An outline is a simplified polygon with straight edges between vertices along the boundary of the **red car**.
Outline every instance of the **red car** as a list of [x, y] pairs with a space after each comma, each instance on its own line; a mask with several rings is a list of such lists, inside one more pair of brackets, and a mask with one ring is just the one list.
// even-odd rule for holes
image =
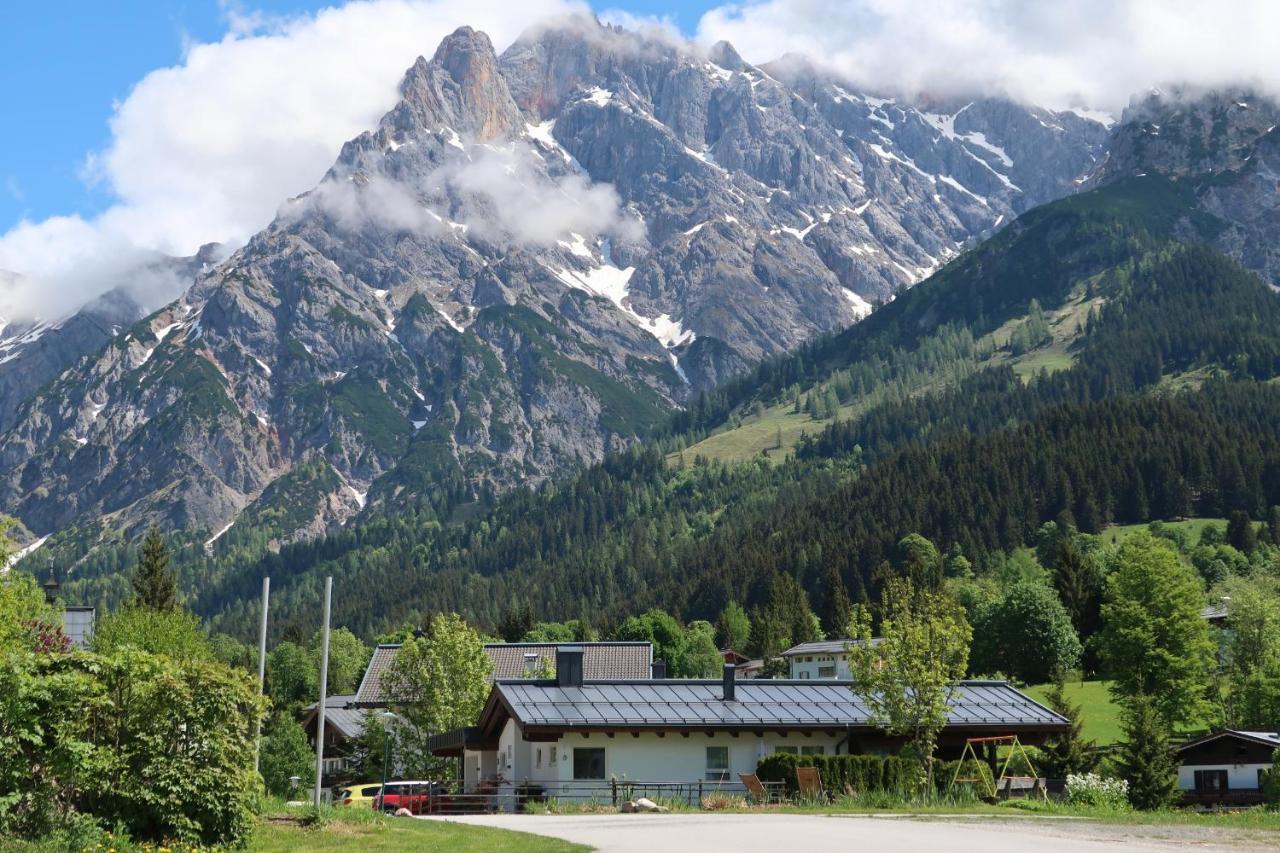
[[428, 781], [396, 781], [386, 783], [385, 792], [374, 798], [373, 809], [388, 812], [394, 812], [401, 808], [408, 809], [413, 815], [427, 814], [431, 800], [438, 786], [438, 782]]

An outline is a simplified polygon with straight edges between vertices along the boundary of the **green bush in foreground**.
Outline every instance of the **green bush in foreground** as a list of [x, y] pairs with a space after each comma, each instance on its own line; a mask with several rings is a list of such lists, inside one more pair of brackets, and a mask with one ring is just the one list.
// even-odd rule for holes
[[190, 843], [239, 845], [246, 842], [253, 828], [258, 782], [253, 770], [254, 726], [263, 706], [250, 677], [221, 665], [199, 661], [178, 662], [128, 648], [110, 656], [89, 653], [9, 655], [0, 666], [0, 835], [43, 839], [70, 831], [83, 835], [82, 815], [91, 815], [103, 826], [120, 827], [137, 839], [177, 839]]

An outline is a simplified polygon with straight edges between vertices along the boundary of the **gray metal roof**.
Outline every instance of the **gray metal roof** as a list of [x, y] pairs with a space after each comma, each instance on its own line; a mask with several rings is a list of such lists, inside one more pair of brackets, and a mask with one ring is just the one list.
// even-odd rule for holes
[[1280, 732], [1252, 731], [1221, 729], [1188, 741], [1177, 748], [1178, 752], [1221, 738], [1235, 738], [1251, 741], [1265, 746], [1280, 747]]
[[[530, 677], [540, 668], [554, 669], [556, 651], [562, 644], [582, 649], [584, 677], [588, 679], [644, 679], [650, 677], [652, 661], [652, 644], [647, 641], [593, 641], [568, 644], [542, 643], [487, 643], [484, 648], [493, 665], [490, 680]], [[382, 707], [388, 702], [383, 679], [400, 648], [400, 644], [380, 644], [374, 650], [355, 697], [355, 704], [361, 707]]]
[[[345, 694], [326, 696], [325, 711], [326, 726], [331, 726], [348, 739], [355, 739], [362, 735], [364, 730], [366, 710], [353, 707], [355, 695]], [[313, 702], [304, 709], [303, 726], [310, 726], [316, 715], [317, 703]]]
[[[780, 653], [782, 657], [789, 657], [798, 655], [819, 654], [833, 654], [845, 652], [847, 646], [862, 642], [854, 639], [834, 639], [832, 640], [815, 641], [798, 644]], [[879, 646], [884, 640], [880, 637], [873, 637], [870, 642], [872, 647]]]
[[[754, 679], [736, 682], [734, 701], [723, 702], [721, 681], [685, 680], [587, 682], [581, 687], [559, 687], [550, 682], [516, 681], [495, 683], [494, 692], [503, 702], [489, 702], [486, 714], [504, 705], [522, 726], [556, 728], [598, 727], [613, 728], [837, 728], [848, 726], [872, 726], [865, 702], [854, 695], [848, 681], [822, 682]], [[963, 681], [949, 715], [949, 725], [971, 728], [1061, 728], [1067, 720], [1001, 681]]]

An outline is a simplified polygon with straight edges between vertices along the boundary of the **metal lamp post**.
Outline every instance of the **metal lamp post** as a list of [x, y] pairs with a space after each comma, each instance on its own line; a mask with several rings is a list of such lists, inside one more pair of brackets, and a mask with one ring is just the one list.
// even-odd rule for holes
[[384, 759], [382, 771], [382, 779], [379, 791], [380, 805], [381, 810], [385, 811], [385, 789], [387, 781], [390, 754], [391, 734], [389, 727], [390, 721], [398, 716], [391, 711], [382, 711], [379, 715], [384, 720]]

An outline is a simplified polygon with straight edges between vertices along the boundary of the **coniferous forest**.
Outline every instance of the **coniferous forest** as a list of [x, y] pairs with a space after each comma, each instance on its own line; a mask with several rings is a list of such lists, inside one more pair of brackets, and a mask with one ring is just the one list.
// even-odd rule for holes
[[[767, 605], [777, 576], [790, 577], [815, 602], [832, 567], [855, 601], [875, 599], [896, 542], [914, 532], [981, 567], [1030, 542], [1044, 521], [1065, 521], [1090, 534], [1108, 525], [1241, 511], [1259, 520], [1280, 500], [1280, 385], [1280, 299], [1249, 273], [1207, 247], [1173, 240], [1168, 206], [1179, 202], [1176, 186], [1156, 180], [1132, 181], [1042, 207], [850, 330], [763, 365], [659, 426], [649, 440], [565, 480], [501, 496], [458, 496], [380, 512], [329, 536], [272, 550], [246, 547], [189, 559], [187, 572], [202, 579], [193, 606], [219, 630], [248, 636], [261, 576], [272, 576], [278, 626], [310, 622], [322, 576], [335, 575], [335, 620], [366, 636], [452, 610], [490, 627], [512, 606], [529, 607], [540, 619], [583, 619], [604, 630], [651, 606], [662, 606], [684, 619], [714, 619], [731, 600], [749, 607]], [[873, 400], [857, 417], [819, 421], [788, 457], [728, 464], [684, 450], [751, 407], [826, 394], [838, 401]], [[1007, 360], [1045, 346], [1044, 318], [1080, 305], [1066, 337], [1069, 362], [1063, 369], [1026, 372]]]

